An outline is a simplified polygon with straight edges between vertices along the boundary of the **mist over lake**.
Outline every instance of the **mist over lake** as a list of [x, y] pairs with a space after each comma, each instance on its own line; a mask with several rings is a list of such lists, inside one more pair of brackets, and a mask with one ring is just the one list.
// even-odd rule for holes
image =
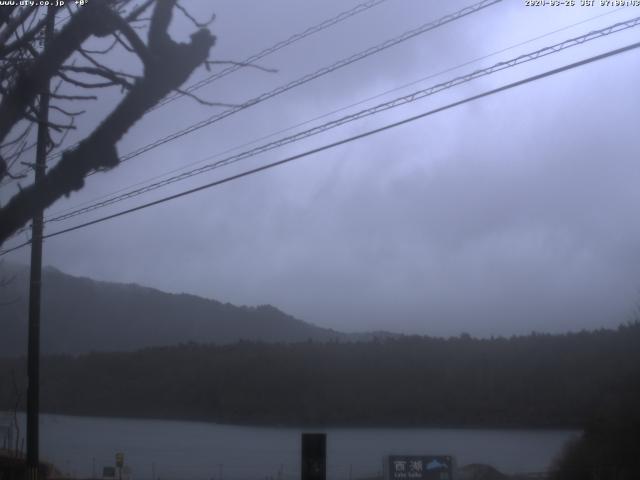
[[[82, 417], [46, 414], [41, 416], [41, 458], [54, 463], [61, 471], [80, 477], [92, 475], [94, 469], [101, 476], [103, 466], [114, 465], [115, 452], [123, 452], [133, 480], [154, 478], [163, 479], [179, 478], [193, 480], [219, 478], [221, 464], [223, 479], [263, 478], [267, 476], [277, 478], [280, 470], [283, 478], [300, 478], [300, 436], [302, 431], [322, 431], [327, 433], [327, 478], [348, 479], [350, 470], [352, 478], [376, 474], [382, 469], [383, 456], [390, 454], [453, 454], [460, 466], [472, 463], [487, 463], [507, 473], [544, 471], [566, 441], [580, 432], [568, 430], [435, 429], [431, 428], [402, 429], [390, 428], [334, 428], [324, 429], [272, 428], [226, 425], [198, 422]], [[20, 418], [24, 429], [24, 414]]]

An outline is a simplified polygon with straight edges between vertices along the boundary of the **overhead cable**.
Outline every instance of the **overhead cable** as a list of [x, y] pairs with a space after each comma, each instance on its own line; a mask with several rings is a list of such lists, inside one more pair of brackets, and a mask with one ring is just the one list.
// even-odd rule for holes
[[[241, 104], [232, 107], [183, 129], [158, 139], [120, 157], [121, 164], [155, 148], [194, 132], [230, 116], [316, 79], [401, 43], [482, 10], [503, 1], [504, 0], [483, 0], [477, 3], [410, 30], [377, 45], [345, 58], [311, 73], [305, 75], [295, 80], [248, 100]], [[63, 155], [58, 152], [53, 158]]]
[[53, 217], [69, 211], [76, 210], [82, 206], [92, 204], [102, 199], [114, 196], [119, 193], [178, 172], [211, 159], [221, 157], [234, 151], [250, 146], [278, 135], [312, 123], [363, 104], [428, 80], [464, 67], [499, 54], [574, 27], [614, 13], [626, 7], [621, 7], [580, 21], [529, 39], [482, 56], [425, 76], [421, 78], [374, 95], [307, 120], [295, 124], [233, 147], [224, 150], [215, 154], [156, 175], [141, 181], [120, 188], [116, 190], [59, 210], [51, 215]]
[[308, 138], [357, 120], [417, 101], [440, 92], [485, 76], [557, 53], [577, 45], [632, 28], [640, 25], [640, 16], [635, 18], [558, 43], [493, 65], [414, 92], [317, 126], [279, 139], [227, 157], [219, 161], [202, 166], [165, 179], [57, 216], [46, 219], [46, 222], [53, 222], [62, 221], [115, 203], [129, 199], [176, 182], [243, 160], [288, 144]]
[[[141, 205], [61, 230], [44, 235], [43, 238], [50, 238], [74, 231], [112, 219], [116, 218], [179, 198], [214, 187], [315, 154], [406, 124], [467, 103], [505, 91], [570, 70], [639, 48], [640, 41], [626, 46], [597, 55], [514, 82], [428, 111], [402, 120], [316, 148], [234, 175]], [[27, 245], [32, 242], [26, 242], [12, 248], [0, 251], [0, 257]]]
[[[229, 66], [187, 87], [185, 91], [190, 93], [214, 82], [236, 71], [286, 47], [307, 37], [324, 30], [349, 18], [379, 5], [388, 0], [369, 0], [320, 23], [310, 27], [305, 30], [258, 52], [235, 64]], [[150, 110], [154, 110], [163, 106], [178, 98], [184, 96], [184, 93], [177, 92], [172, 95], [167, 97]]]

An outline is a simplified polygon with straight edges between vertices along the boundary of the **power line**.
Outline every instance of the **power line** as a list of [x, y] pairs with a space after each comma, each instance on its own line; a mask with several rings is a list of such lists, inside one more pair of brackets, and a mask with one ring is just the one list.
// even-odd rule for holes
[[[234, 72], [290, 45], [348, 19], [354, 16], [369, 10], [387, 1], [388, 0], [369, 0], [348, 10], [342, 12], [318, 24], [312, 26], [299, 33], [294, 34], [285, 40], [279, 42], [263, 50], [248, 57], [244, 60], [229, 66], [218, 72], [206, 78], [199, 81], [185, 89], [186, 92], [192, 92], [216, 81]], [[184, 93], [176, 92], [148, 110], [151, 111], [161, 107], [180, 97], [184, 96]], [[65, 17], [58, 19], [57, 24], [69, 18], [73, 15], [68, 15]], [[60, 157], [61, 153], [53, 154], [49, 158], [54, 159]], [[74, 148], [77, 144], [67, 148]]]
[[[120, 157], [120, 163], [127, 161], [162, 145], [205, 127], [276, 96], [351, 64], [417, 36], [501, 2], [503, 0], [483, 0], [477, 3], [459, 10], [451, 14], [446, 15], [435, 21], [424, 24], [415, 29], [407, 31], [400, 35], [368, 49], [360, 52], [321, 69], [268, 92], [264, 93], [237, 106], [232, 107], [218, 114], [190, 126], [184, 129], [164, 137]], [[50, 156], [51, 159], [62, 157], [63, 151]], [[92, 171], [85, 176], [90, 176], [98, 172]]]
[[[51, 238], [141, 210], [207, 189], [214, 187], [266, 170], [318, 153], [364, 138], [374, 135], [464, 104], [552, 76], [570, 70], [639, 48], [640, 41], [626, 46], [597, 55], [520, 80], [428, 111], [402, 120], [316, 148], [237, 174], [197, 187], [144, 204], [71, 227], [42, 236], [44, 238]], [[0, 252], [0, 257], [27, 245], [32, 242], [26, 242], [22, 244]]]
[[[202, 167], [165, 180], [164, 181], [155, 183], [119, 196], [110, 198], [102, 202], [93, 203], [87, 207], [81, 208], [77, 208], [68, 214], [62, 214], [45, 220], [46, 222], [63, 220], [116, 203], [120, 201], [132, 198], [139, 195], [186, 178], [214, 169], [250, 156], [253, 156], [276, 147], [297, 140], [296, 136], [291, 136], [251, 150], [227, 158], [213, 164]], [[460, 83], [464, 80], [469, 81], [479, 76], [483, 73], [488, 74], [493, 72], [498, 67], [514, 66], [512, 62], [520, 63], [524, 60], [529, 61], [535, 58], [526, 58], [534, 55], [536, 59], [545, 54], [554, 53], [564, 48], [581, 44], [587, 41], [638, 25], [639, 17], [625, 22], [621, 22], [602, 29], [590, 32], [582, 36], [573, 38], [552, 46], [544, 48], [532, 53], [526, 54], [511, 60], [499, 63], [487, 69], [474, 72], [472, 78], [468, 75], [438, 85], [420, 92], [427, 94], [433, 94], [436, 87], [449, 84], [449, 88], [458, 84], [455, 80], [461, 80]], [[496, 53], [511, 49], [538, 39], [566, 29], [571, 27], [616, 11], [615, 10], [569, 26], [565, 27], [535, 38], [501, 50]], [[297, 134], [297, 136], [304, 135], [304, 138], [328, 129], [325, 125]], [[236, 147], [221, 153], [207, 157], [195, 163], [199, 163], [242, 147]], [[394, 103], [407, 98], [402, 96], [400, 98], [372, 108], [377, 109], [390, 103]], [[453, 67], [442, 72], [425, 78], [426, 79], [455, 69], [460, 67]], [[478, 60], [473, 60], [460, 65], [463, 66]], [[361, 117], [365, 111], [354, 114]], [[419, 80], [406, 85], [409, 86], [421, 81]], [[355, 120], [353, 116], [349, 116], [345, 119]], [[339, 124], [333, 124], [330, 128], [335, 128]], [[480, 58], [479, 60], [495, 54], [491, 54]], [[26, 230], [25, 227], [16, 233], [19, 233]], [[404, 86], [391, 90], [392, 91], [404, 88]], [[373, 97], [374, 98], [384, 95], [384, 93]], [[415, 96], [415, 92], [407, 97]], [[66, 209], [66, 211], [72, 210], [74, 207]], [[343, 118], [339, 122], [345, 123]], [[313, 121], [310, 120], [300, 125]], [[313, 130], [318, 130], [314, 134]], [[267, 138], [274, 135], [270, 135], [265, 138]], [[176, 169], [177, 172], [182, 169]], [[322, 116], [330, 115], [329, 113]]]
[[[406, 41], [419, 35], [438, 28], [501, 2], [504, 0], [483, 0], [477, 3], [442, 17], [437, 20], [424, 24], [414, 29], [405, 32], [384, 42], [343, 59], [274, 89], [251, 99], [239, 105], [230, 108], [197, 123], [159, 139], [120, 157], [120, 164], [158, 147], [217, 122], [234, 114], [258, 104], [325, 75]], [[59, 152], [55, 157], [63, 155]], [[87, 176], [91, 175], [96, 172], [91, 172]]]
[[102, 201], [47, 219], [47, 222], [61, 221], [132, 198], [168, 185], [245, 159], [319, 134], [357, 120], [417, 101], [440, 92], [485, 76], [532, 61], [539, 59], [575, 46], [638, 26], [640, 22], [640, 16], [633, 19], [622, 22], [576, 37], [558, 43], [493, 65], [414, 92], [317, 126], [274, 141], [231, 156], [226, 158], [168, 178]]
[[179, 131], [161, 138], [120, 158], [121, 163], [129, 160], [155, 148], [217, 122], [234, 114], [258, 104], [325, 75], [406, 41], [447, 24], [501, 2], [503, 0], [483, 0], [475, 4], [464, 8], [452, 14], [446, 15], [437, 20], [427, 23], [377, 45], [338, 61], [331, 65], [320, 69], [251, 99], [237, 106], [228, 109], [205, 120], [199, 122]]
[[[349, 18], [379, 5], [388, 0], [369, 0], [320, 23], [310, 27], [299, 33], [294, 34], [287, 39], [279, 42], [257, 53], [250, 56], [238, 63], [227, 67], [219, 72], [215, 73], [210, 76], [195, 83], [185, 89], [188, 92], [192, 92], [212, 83], [238, 70], [246, 65], [251, 64], [296, 42], [328, 28]], [[178, 92], [164, 99], [150, 110], [154, 110], [163, 106], [178, 98], [185, 95], [181, 93]]]
[[85, 205], [93, 204], [99, 200], [112, 196], [129, 189], [180, 171], [186, 168], [257, 143], [275, 136], [322, 119], [379, 98], [425, 81], [456, 70], [499, 54], [530, 43], [588, 22], [610, 15], [627, 7], [620, 8], [603, 13], [560, 28], [493, 52], [421, 78], [353, 103], [285, 128], [279, 130], [242, 144], [227, 149], [216, 154], [162, 173], [111, 192], [60, 210], [51, 216], [57, 216], [69, 211], [76, 210]]

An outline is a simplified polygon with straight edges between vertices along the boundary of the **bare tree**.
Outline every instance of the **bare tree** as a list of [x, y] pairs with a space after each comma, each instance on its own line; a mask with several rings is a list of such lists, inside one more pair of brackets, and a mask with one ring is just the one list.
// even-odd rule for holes
[[[91, 133], [72, 147], [63, 151], [57, 163], [47, 171], [41, 182], [20, 189], [0, 209], [0, 245], [27, 223], [36, 211], [44, 209], [62, 197], [83, 188], [85, 176], [91, 172], [114, 168], [119, 162], [116, 145], [126, 132], [166, 95], [179, 89], [196, 68], [202, 65], [208, 66], [208, 56], [215, 39], [205, 24], [200, 24], [175, 0], [145, 0], [138, 4], [131, 0], [93, 0], [80, 7], [61, 12], [59, 7], [0, 7], [0, 183], [21, 178], [20, 159], [33, 147], [27, 141], [34, 125], [38, 124], [38, 98], [53, 83], [50, 97], [52, 117], [46, 124], [49, 130], [48, 151], [60, 147], [67, 133], [75, 127], [75, 118], [83, 112], [75, 110], [72, 104], [96, 99], [95, 90], [117, 86], [123, 93], [120, 102]], [[115, 49], [123, 49], [138, 58], [143, 67], [141, 75], [123, 72], [106, 65], [104, 58]], [[177, 43], [166, 32], [175, 9], [185, 14], [196, 28], [188, 43]], [[60, 30], [55, 32], [44, 49], [40, 45], [45, 27], [51, 16], [61, 17], [64, 13], [68, 17]], [[111, 42], [105, 48], [91, 50], [87, 45], [88, 40], [96, 38]], [[146, 43], [138, 33], [146, 33]]]

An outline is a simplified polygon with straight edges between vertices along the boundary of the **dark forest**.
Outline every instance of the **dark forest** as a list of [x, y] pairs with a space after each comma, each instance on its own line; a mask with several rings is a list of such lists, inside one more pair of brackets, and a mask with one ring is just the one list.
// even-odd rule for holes
[[[42, 361], [42, 410], [68, 414], [205, 420], [226, 423], [285, 425], [435, 426], [498, 427], [582, 427], [597, 415], [631, 411], [640, 400], [640, 323], [635, 322], [614, 329], [556, 335], [540, 334], [508, 338], [475, 339], [465, 334], [447, 339], [415, 336], [383, 339], [370, 342], [305, 342], [289, 344], [242, 342], [225, 346], [189, 344], [128, 352], [46, 356]], [[0, 360], [0, 408], [9, 409], [15, 404], [16, 389], [11, 380], [14, 371], [16, 378], [24, 378], [25, 359], [7, 358]]]

